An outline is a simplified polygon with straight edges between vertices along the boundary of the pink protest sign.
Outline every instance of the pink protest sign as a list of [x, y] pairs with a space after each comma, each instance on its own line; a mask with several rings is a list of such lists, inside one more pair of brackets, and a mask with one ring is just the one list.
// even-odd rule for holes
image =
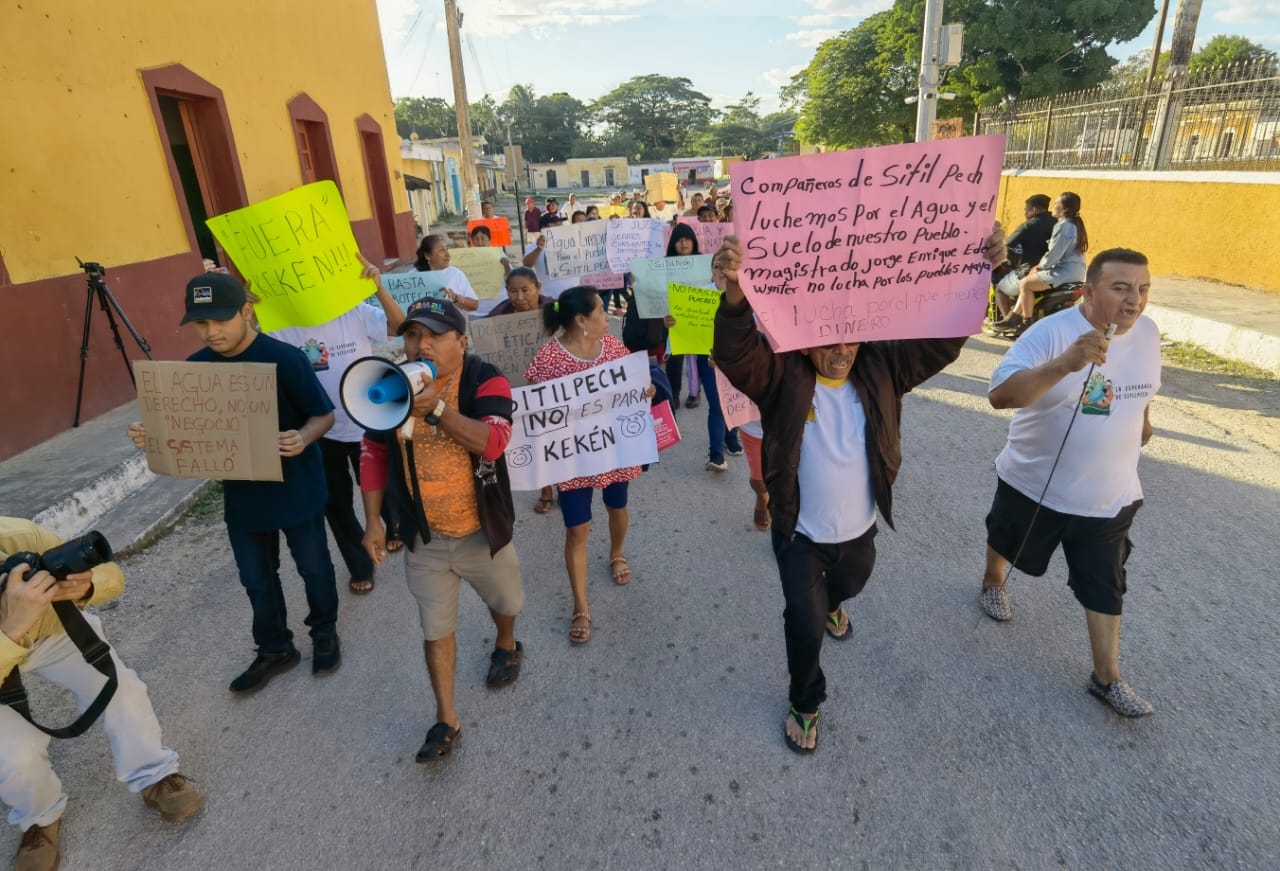
[[758, 407], [744, 394], [731, 384], [718, 367], [714, 371], [722, 410], [725, 420], [725, 424], [728, 429], [733, 429], [754, 421], [760, 420], [760, 413]]
[[[710, 222], [701, 222], [697, 218], [685, 216], [680, 218], [678, 222], [689, 226], [694, 230], [698, 243], [699, 253], [713, 255], [718, 251], [726, 236], [733, 234], [733, 225], [728, 223]], [[666, 237], [669, 242], [671, 228], [669, 224], [666, 230]]]
[[736, 232], [744, 249], [739, 279], [774, 350], [784, 351], [843, 342], [970, 335], [980, 329], [991, 276], [980, 245], [993, 226], [1005, 137], [980, 136], [739, 163], [731, 166]]

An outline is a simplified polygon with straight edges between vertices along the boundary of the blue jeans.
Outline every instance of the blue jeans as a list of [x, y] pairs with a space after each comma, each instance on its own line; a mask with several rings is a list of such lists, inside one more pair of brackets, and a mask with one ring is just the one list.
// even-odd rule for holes
[[700, 355], [696, 357], [699, 379], [708, 404], [707, 415], [707, 425], [709, 444], [709, 454], [723, 456], [726, 444], [739, 445], [736, 429], [728, 432], [718, 396], [718, 385], [708, 356]]
[[304, 582], [309, 611], [305, 622], [313, 639], [336, 631], [338, 604], [335, 573], [329, 554], [324, 512], [318, 512], [311, 518], [287, 529], [245, 532], [228, 529], [229, 538], [242, 583], [250, 600], [253, 611], [252, 635], [259, 654], [284, 653], [292, 648], [293, 635], [288, 626], [285, 600], [279, 575], [279, 534], [283, 532], [296, 566]]

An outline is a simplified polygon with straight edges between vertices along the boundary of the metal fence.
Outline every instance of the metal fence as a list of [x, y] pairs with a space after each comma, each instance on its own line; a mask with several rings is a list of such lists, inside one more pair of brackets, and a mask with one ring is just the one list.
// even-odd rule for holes
[[1151, 87], [1111, 85], [1044, 98], [1010, 101], [1000, 107], [979, 111], [975, 126], [978, 133], [1006, 133], [1005, 169], [1059, 168], [1280, 170], [1280, 68], [1273, 57], [1250, 62], [1212, 68], [1154, 80]]

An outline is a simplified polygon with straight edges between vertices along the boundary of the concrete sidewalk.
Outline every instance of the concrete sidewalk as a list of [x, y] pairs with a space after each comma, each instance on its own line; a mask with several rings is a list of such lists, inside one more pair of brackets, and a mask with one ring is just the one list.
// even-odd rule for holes
[[[128, 422], [137, 418], [136, 404], [129, 403], [0, 463], [0, 514], [29, 517], [67, 537], [93, 529], [101, 530], [122, 556], [145, 546], [166, 530], [206, 488], [208, 482], [160, 477], [151, 473], [125, 434]], [[1171, 276], [1155, 276], [1147, 312], [1167, 339], [1193, 343], [1225, 358], [1247, 362], [1280, 376], [1280, 295], [1203, 280]]]

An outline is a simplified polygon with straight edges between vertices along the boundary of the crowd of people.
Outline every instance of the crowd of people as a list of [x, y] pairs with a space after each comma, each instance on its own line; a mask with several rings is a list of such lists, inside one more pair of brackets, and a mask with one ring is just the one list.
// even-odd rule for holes
[[[184, 319], [204, 346], [188, 359], [205, 362], [262, 362], [275, 364], [282, 482], [226, 481], [223, 486], [226, 533], [252, 613], [253, 660], [228, 686], [232, 694], [255, 692], [302, 660], [287, 617], [279, 573], [281, 533], [304, 583], [315, 677], [341, 667], [336, 577], [325, 522], [350, 575], [349, 592], [366, 596], [390, 553], [403, 549], [404, 576], [417, 606], [435, 713], [416, 760], [434, 764], [449, 758], [462, 733], [454, 693], [460, 587], [464, 579], [487, 605], [495, 630], [486, 683], [497, 689], [518, 680], [525, 654], [515, 628], [525, 598], [514, 533], [516, 510], [504, 453], [512, 437], [514, 405], [507, 375], [469, 351], [468, 316], [477, 299], [465, 275], [451, 266], [445, 238], [428, 235], [418, 250], [417, 269], [447, 273], [443, 292], [401, 309], [382, 287], [377, 269], [366, 262], [364, 275], [375, 282], [381, 308], [363, 304], [327, 325], [262, 333], [254, 326], [254, 296], [228, 273], [204, 273], [187, 282]], [[754, 526], [769, 533], [780, 581], [789, 697], [781, 734], [791, 751], [810, 754], [818, 745], [818, 710], [827, 697], [820, 651], [825, 638], [843, 642], [852, 635], [848, 609], [874, 572], [879, 522], [893, 526], [892, 488], [901, 463], [902, 397], [957, 359], [968, 337], [832, 344], [779, 354], [763, 338], [737, 274], [742, 252], [732, 236], [712, 259], [713, 286], [723, 294], [715, 320], [713, 352], [690, 361], [707, 399], [708, 470], [726, 469], [725, 455], [747, 454]], [[1094, 665], [1086, 688], [1122, 717], [1145, 717], [1153, 708], [1123, 679], [1117, 661], [1130, 527], [1143, 499], [1137, 473], [1138, 452], [1152, 435], [1147, 409], [1160, 383], [1159, 333], [1143, 313], [1150, 284], [1145, 256], [1126, 249], [1108, 249], [1089, 262], [1082, 306], [1032, 325], [990, 376], [989, 400], [997, 408], [1017, 408], [996, 465], [999, 481], [990, 513], [979, 606], [994, 621], [1014, 616], [1005, 585], [1012, 567], [1039, 576], [1061, 545], [1069, 568], [1068, 583], [1084, 610]], [[540, 237], [505, 275], [506, 296], [488, 317], [539, 310], [549, 338], [523, 374], [531, 384], [558, 378], [643, 350], [650, 354], [654, 381], [644, 396], [678, 399], [687, 361], [664, 354], [666, 322], [639, 324], [625, 343], [610, 333], [607, 295], [596, 288], [549, 282]], [[64, 581], [16, 567], [0, 599], [0, 669], [33, 672], [74, 687], [85, 679], [48, 609], [60, 597], [84, 607], [119, 594], [123, 580], [114, 562]], [[620, 587], [636, 579], [626, 553], [629, 489], [643, 470], [629, 466], [544, 487], [531, 510], [544, 515], [558, 504], [565, 531], [564, 560], [570, 595], [567, 641], [581, 647], [593, 636], [587, 572], [593, 493], [600, 489], [609, 524], [609, 577]], [[387, 336], [402, 337], [406, 358], [433, 363], [435, 374], [412, 399], [412, 431], [363, 432], [336, 401], [343, 363], [329, 358], [324, 372], [306, 352], [308, 341], [348, 348], [353, 359]], [[142, 684], [121, 664], [121, 696], [107, 708], [106, 722], [121, 779], [169, 819], [186, 819], [203, 805], [198, 793], [177, 770], [177, 755], [163, 746]], [[12, 709], [0, 705], [0, 798], [25, 832], [20, 855], [56, 855], [57, 828], [66, 800], [47, 760], [47, 737]], [[739, 430], [727, 430], [716, 387], [715, 369], [759, 407], [759, 421]], [[1065, 193], [1053, 203], [1054, 230], [1046, 252], [1082, 244], [1078, 200]], [[0, 525], [0, 556], [55, 542], [32, 524]], [[530, 226], [591, 217], [571, 196], [572, 215], [563, 217], [555, 200], [524, 215]], [[707, 220], [733, 208], [713, 191], [690, 198], [689, 212]], [[697, 237], [688, 226], [674, 226], [667, 256], [698, 253]], [[998, 228], [981, 246], [990, 265], [1005, 263], [1006, 247]], [[669, 204], [636, 201], [630, 214], [665, 213]], [[144, 425], [133, 423], [128, 434], [140, 449], [147, 443]], [[352, 481], [360, 486], [364, 523], [354, 513]], [[1076, 374], [1088, 368], [1083, 394]]]

